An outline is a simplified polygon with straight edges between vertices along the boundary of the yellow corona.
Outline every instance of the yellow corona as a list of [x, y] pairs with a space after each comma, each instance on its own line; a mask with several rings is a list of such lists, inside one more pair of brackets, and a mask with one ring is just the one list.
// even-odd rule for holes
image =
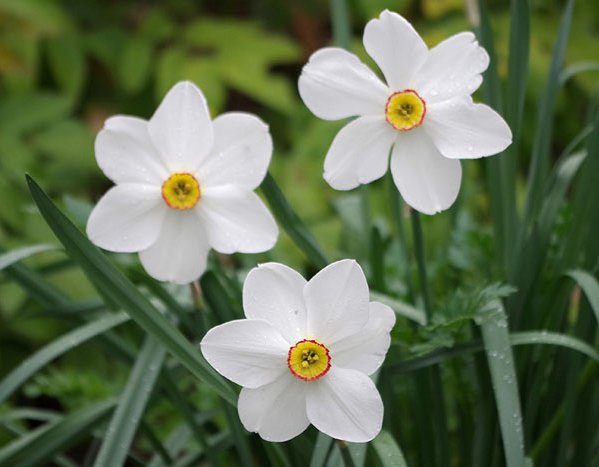
[[191, 173], [174, 173], [162, 184], [162, 196], [167, 205], [173, 209], [182, 210], [192, 209], [197, 203], [201, 197], [201, 193], [200, 186], [196, 178]]
[[408, 131], [422, 124], [426, 113], [426, 102], [420, 97], [416, 91], [408, 89], [403, 91], [393, 93], [388, 99], [385, 108], [386, 120], [396, 129], [400, 131]]

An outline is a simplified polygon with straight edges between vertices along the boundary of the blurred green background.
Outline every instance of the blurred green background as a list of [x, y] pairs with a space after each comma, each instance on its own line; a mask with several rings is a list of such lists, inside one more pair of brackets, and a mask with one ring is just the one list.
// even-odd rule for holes
[[[352, 240], [361, 237], [360, 202], [355, 193], [334, 192], [322, 179], [322, 162], [332, 139], [344, 122], [327, 122], [317, 119], [304, 107], [297, 93], [296, 80], [310, 53], [332, 43], [329, 3], [316, 0], [125, 1], [87, 0], [0, 0], [0, 250], [38, 243], [58, 243], [32, 204], [23, 175], [30, 173], [82, 228], [88, 211], [110, 184], [94, 162], [94, 138], [106, 118], [117, 113], [149, 118], [166, 91], [179, 80], [190, 79], [203, 88], [213, 116], [232, 109], [254, 112], [270, 125], [275, 144], [271, 171], [292, 205], [312, 229], [322, 246], [335, 257], [364, 255]], [[584, 125], [590, 100], [596, 100], [599, 88], [599, 2], [591, 0], [577, 2], [565, 63], [571, 67], [589, 66], [593, 71], [576, 74], [559, 94], [552, 146], [554, 159]], [[360, 43], [364, 24], [386, 7], [405, 15], [423, 35], [429, 46], [459, 31], [471, 29], [477, 15], [461, 0], [354, 0], [349, 2], [354, 38], [354, 51], [371, 64]], [[0, 378], [35, 349], [68, 327], [64, 322], [43, 316], [33, 301], [4, 275], [0, 275]], [[519, 186], [522, 194], [540, 98], [564, 2], [556, 0], [531, 0], [530, 66], [523, 122]], [[40, 374], [26, 388], [26, 396], [34, 399], [44, 394], [68, 408], [117, 390], [127, 371], [113, 373], [104, 360], [98, 368], [89, 369], [89, 356], [83, 352], [68, 355], [66, 364]], [[465, 242], [478, 244], [475, 249], [443, 251], [448, 223], [455, 223], [453, 210], [426, 220], [431, 273], [436, 291], [452, 292], [450, 278], [441, 279], [449, 264], [466, 270], [473, 261], [484, 268], [486, 251], [494, 248], [490, 230], [470, 230], [467, 216], [460, 219]], [[75, 299], [96, 295], [81, 272], [64, 259], [63, 253], [49, 252], [26, 261]], [[464, 162], [465, 176], [459, 201], [475, 219], [489, 219], [489, 201], [485, 194], [481, 164]], [[499, 73], [506, 74], [510, 19], [508, 1], [494, 0], [488, 2], [497, 48]], [[370, 192], [375, 220], [384, 241], [390, 229], [385, 196], [388, 179], [376, 182]], [[298, 266], [305, 260], [284, 233], [270, 258]], [[264, 256], [234, 258], [238, 267], [249, 267]], [[114, 260], [136, 269], [135, 256], [121, 255]], [[386, 288], [401, 295], [401, 282]], [[466, 255], [474, 250], [482, 256]], [[108, 381], [102, 374], [113, 374]], [[494, 277], [491, 269], [487, 281]]]

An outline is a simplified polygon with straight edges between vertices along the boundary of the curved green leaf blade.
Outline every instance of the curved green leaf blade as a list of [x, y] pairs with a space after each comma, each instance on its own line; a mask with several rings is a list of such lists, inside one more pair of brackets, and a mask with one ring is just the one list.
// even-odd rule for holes
[[587, 272], [582, 270], [572, 270], [565, 273], [575, 281], [584, 292], [595, 314], [596, 318], [599, 324], [599, 284], [595, 278]]
[[380, 460], [383, 467], [409, 467], [399, 446], [391, 434], [388, 431], [384, 430], [371, 442]]
[[25, 360], [0, 382], [0, 405], [19, 387], [28, 379], [48, 363], [57, 357], [65, 353], [84, 342], [104, 332], [129, 320], [129, 316], [124, 313], [120, 313], [115, 315], [104, 316], [98, 320], [82, 326], [64, 335], [47, 345]]
[[165, 355], [165, 349], [150, 336], [147, 336], [131, 373], [127, 384], [119, 399], [118, 405], [108, 426], [101, 447], [94, 463], [95, 467], [115, 467], [124, 465], [132, 441], [162, 366]]
[[54, 250], [58, 249], [55, 245], [40, 244], [21, 248], [4, 253], [0, 257], [0, 270], [2, 270], [9, 266], [26, 258], [41, 252], [45, 252]]
[[531, 331], [527, 332], [512, 333], [510, 336], [510, 341], [513, 346], [538, 344], [555, 345], [577, 351], [591, 358], [599, 363], [599, 352], [583, 341], [577, 338], [570, 336], [564, 334], [546, 331]]
[[27, 176], [27, 182], [33, 198], [47, 223], [64, 246], [68, 254], [81, 266], [88, 277], [109, 301], [115, 303], [124, 310], [149, 334], [155, 337], [173, 356], [195, 376], [209, 385], [228, 402], [235, 406], [237, 398], [233, 390], [223, 379], [203, 358], [197, 348], [186, 339], [171, 323], [165, 316], [161, 314], [137, 288], [66, 218], [31, 177]]
[[423, 326], [427, 324], [427, 319], [424, 311], [402, 301], [377, 292], [371, 292], [370, 294], [371, 300], [377, 301], [387, 305], [398, 315], [414, 321]]

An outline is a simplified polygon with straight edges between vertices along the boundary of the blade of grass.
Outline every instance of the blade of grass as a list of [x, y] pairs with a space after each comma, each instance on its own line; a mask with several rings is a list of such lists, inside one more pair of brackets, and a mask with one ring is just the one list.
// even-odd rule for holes
[[424, 311], [400, 300], [378, 292], [371, 292], [370, 297], [372, 301], [380, 302], [389, 306], [397, 315], [411, 320], [422, 326], [427, 325], [427, 319]]
[[0, 271], [13, 264], [38, 253], [56, 250], [59, 248], [53, 245], [43, 244], [39, 244], [37, 245], [33, 245], [21, 248], [1, 254], [0, 257]]
[[388, 431], [384, 430], [372, 441], [372, 445], [383, 467], [409, 467], [400, 448], [393, 436]]
[[583, 270], [571, 270], [566, 273], [566, 275], [572, 278], [584, 292], [592, 309], [599, 324], [599, 282], [589, 273]]
[[313, 450], [310, 462], [310, 467], [323, 467], [326, 463], [327, 458], [331, 449], [333, 445], [333, 439], [323, 433], [318, 433], [317, 440]]
[[95, 467], [116, 467], [124, 465], [129, 450], [138, 426], [154, 387], [165, 357], [165, 349], [152, 336], [147, 336], [130, 375], [127, 384], [122, 393], [115, 411], [104, 435], [103, 441], [94, 464]]
[[290, 206], [274, 179], [268, 172], [260, 187], [262, 192], [266, 198], [277, 220], [295, 243], [311, 262], [319, 269], [323, 268], [329, 263], [327, 258], [311, 233]]
[[501, 303], [497, 302], [494, 306], [489, 307], [482, 315], [480, 323], [484, 345], [494, 390], [503, 443], [506, 467], [522, 467], [525, 461], [521, 411], [516, 374], [508, 331], [507, 318]]
[[16, 368], [9, 373], [0, 383], [0, 404], [7, 400], [13, 393], [20, 386], [48, 363], [63, 354], [83, 343], [131, 319], [124, 313], [120, 313], [115, 315], [104, 316], [92, 322], [65, 334], [47, 345], [26, 359]]
[[211, 387], [228, 402], [235, 406], [237, 398], [230, 386], [212, 368], [203, 358], [197, 348], [193, 345], [163, 316], [107, 258], [63, 215], [31, 177], [26, 178], [33, 198], [46, 221], [72, 258], [79, 263], [90, 280], [112, 301], [121, 307], [149, 334], [155, 337], [174, 357], [194, 375]]
[[109, 399], [86, 407], [55, 422], [48, 423], [32, 431], [17, 439], [0, 450], [0, 465], [15, 467], [30, 467], [34, 465], [41, 465], [57, 453], [75, 445], [79, 440], [83, 438], [109, 415], [115, 405], [115, 400]]

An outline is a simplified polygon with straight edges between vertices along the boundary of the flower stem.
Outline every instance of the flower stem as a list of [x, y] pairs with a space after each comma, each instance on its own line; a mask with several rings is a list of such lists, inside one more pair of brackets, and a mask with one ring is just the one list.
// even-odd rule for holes
[[346, 0], [331, 0], [331, 16], [334, 40], [334, 43], [339, 47], [349, 50], [351, 49], [351, 30], [347, 5]]
[[428, 323], [430, 321], [432, 312], [431, 307], [425, 259], [424, 242], [419, 213], [412, 209], [411, 214], [413, 236], [414, 246], [417, 264], [420, 288]]
[[337, 440], [337, 445], [341, 454], [345, 467], [355, 467], [355, 463], [354, 463], [348, 448], [348, 446], [346, 442], [341, 440]]

